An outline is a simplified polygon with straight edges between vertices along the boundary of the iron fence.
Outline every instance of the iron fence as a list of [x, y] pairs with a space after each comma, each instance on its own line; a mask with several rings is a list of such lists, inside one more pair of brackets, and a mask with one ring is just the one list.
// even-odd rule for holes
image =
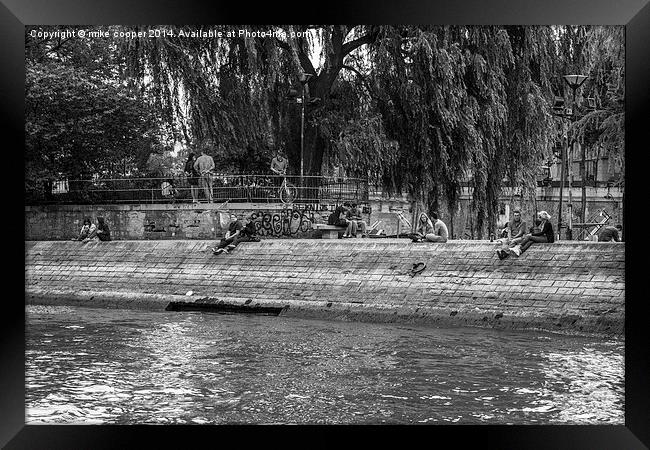
[[[354, 178], [314, 176], [240, 175], [212, 174], [212, 202], [291, 203], [340, 203], [346, 201], [357, 201], [362, 202], [368, 200], [368, 184], [366, 180]], [[190, 181], [185, 175], [160, 178], [127, 178], [113, 179], [67, 180], [56, 181], [40, 189], [27, 189], [25, 195], [25, 204], [84, 204], [173, 203], [178, 202], [193, 203]], [[194, 187], [199, 202], [207, 202], [205, 190], [200, 184]]]

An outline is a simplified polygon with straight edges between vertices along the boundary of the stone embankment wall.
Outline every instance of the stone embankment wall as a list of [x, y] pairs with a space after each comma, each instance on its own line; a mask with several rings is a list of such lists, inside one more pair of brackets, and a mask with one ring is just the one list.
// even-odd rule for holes
[[[453, 241], [445, 244], [415, 243], [402, 239], [306, 240], [269, 239], [254, 243], [243, 243], [231, 254], [214, 255], [210, 250], [215, 241], [114, 241], [110, 242], [26, 241], [26, 299], [27, 303], [58, 304], [165, 310], [170, 302], [283, 307], [281, 315], [332, 319], [416, 323], [461, 326], [481, 326], [508, 329], [534, 328], [571, 333], [595, 333], [622, 335], [624, 331], [624, 243], [564, 242], [534, 245], [519, 258], [498, 259], [494, 253], [495, 244], [483, 241]], [[426, 263], [425, 270], [413, 277], [407, 273], [415, 263]]]

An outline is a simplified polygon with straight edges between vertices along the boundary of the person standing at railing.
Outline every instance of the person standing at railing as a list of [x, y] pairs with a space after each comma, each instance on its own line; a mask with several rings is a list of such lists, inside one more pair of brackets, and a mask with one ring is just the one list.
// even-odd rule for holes
[[194, 164], [196, 160], [196, 156], [194, 152], [189, 152], [188, 159], [185, 165], [184, 171], [187, 177], [191, 192], [193, 203], [198, 203], [198, 192], [199, 178], [200, 176], [198, 172], [194, 167]]
[[215, 167], [213, 158], [207, 154], [204, 147], [201, 151], [201, 155], [196, 160], [193, 165], [194, 169], [200, 174], [200, 185], [203, 187], [207, 201], [211, 203], [213, 201], [212, 192], [212, 171]]
[[[275, 157], [272, 159], [270, 167], [271, 171], [277, 175], [285, 176], [287, 171], [288, 165], [288, 160], [283, 155], [281, 150], [278, 150]], [[282, 183], [282, 179], [277, 177], [274, 181], [276, 186], [280, 186]]]

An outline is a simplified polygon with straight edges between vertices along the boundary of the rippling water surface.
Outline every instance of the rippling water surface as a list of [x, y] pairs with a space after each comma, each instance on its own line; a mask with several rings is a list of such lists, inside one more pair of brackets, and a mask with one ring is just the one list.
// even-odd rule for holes
[[151, 312], [61, 307], [28, 306], [26, 341], [26, 423], [122, 424], [153, 423], [213, 424], [232, 423], [452, 423], [527, 424], [531, 423], [624, 424], [624, 341], [570, 337], [534, 332], [508, 332], [479, 329], [439, 329], [419, 326], [318, 321], [278, 317], [211, 314], [190, 312]]

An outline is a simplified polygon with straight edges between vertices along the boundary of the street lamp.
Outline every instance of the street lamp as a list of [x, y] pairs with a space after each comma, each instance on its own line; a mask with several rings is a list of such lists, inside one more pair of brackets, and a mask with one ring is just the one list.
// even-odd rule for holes
[[305, 88], [310, 79], [314, 75], [307, 73], [303, 73], [300, 80], [302, 87], [302, 97], [296, 100], [302, 104], [301, 113], [301, 138], [300, 161], [300, 185], [303, 186], [304, 164], [304, 127], [305, 105]]
[[[576, 90], [585, 82], [588, 77], [584, 75], [572, 74], [574, 75], [565, 75], [564, 78], [567, 83], [572, 90], [572, 103], [570, 115], [570, 119], [573, 124], [577, 118], [576, 111]], [[572, 241], [572, 184], [571, 157], [567, 165], [568, 189], [569, 193], [568, 208], [568, 221], [567, 238]], [[573, 155], [575, 139], [571, 139], [571, 156]], [[561, 223], [561, 219], [559, 219], [559, 224]], [[561, 208], [560, 210], [560, 217], [561, 215]], [[564, 171], [564, 166], [562, 170]]]

